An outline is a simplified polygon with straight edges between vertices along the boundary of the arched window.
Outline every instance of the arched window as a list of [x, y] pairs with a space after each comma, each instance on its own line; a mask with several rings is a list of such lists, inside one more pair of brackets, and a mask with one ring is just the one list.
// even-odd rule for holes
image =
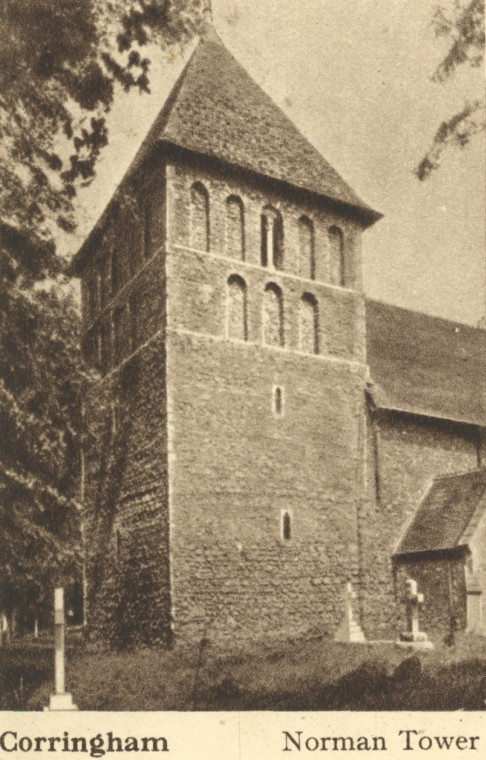
[[299, 243], [300, 265], [300, 271], [303, 276], [311, 279], [315, 279], [315, 254], [314, 227], [312, 221], [306, 216], [302, 216], [299, 220], [298, 224], [299, 230]]
[[310, 294], [304, 294], [300, 301], [299, 327], [300, 333], [300, 348], [302, 352], [316, 354], [319, 352], [319, 343], [318, 336], [319, 324], [318, 305], [314, 296]]
[[283, 306], [282, 292], [278, 286], [273, 283], [269, 283], [266, 287], [264, 293], [263, 325], [264, 343], [268, 345], [284, 346]]
[[283, 222], [281, 214], [270, 205], [264, 208], [261, 218], [261, 265], [267, 267], [272, 267], [276, 269], [283, 269]]
[[247, 341], [247, 320], [246, 285], [243, 279], [237, 275], [231, 275], [227, 282], [227, 335], [231, 339]]
[[233, 258], [244, 260], [245, 256], [245, 241], [244, 218], [244, 209], [242, 200], [236, 196], [229, 196], [226, 202], [226, 216], [225, 237], [226, 253]]
[[344, 239], [342, 230], [338, 227], [334, 226], [328, 230], [329, 248], [329, 272], [330, 282], [335, 285], [344, 286], [345, 282], [344, 251]]
[[191, 241], [191, 247], [200, 250], [209, 251], [210, 234], [209, 213], [209, 196], [205, 187], [200, 183], [195, 183], [191, 188], [191, 206], [190, 219]]

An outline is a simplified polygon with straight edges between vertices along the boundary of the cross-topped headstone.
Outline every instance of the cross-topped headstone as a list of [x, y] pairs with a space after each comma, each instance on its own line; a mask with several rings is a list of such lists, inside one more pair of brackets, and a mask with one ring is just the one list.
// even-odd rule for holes
[[334, 637], [336, 641], [349, 642], [364, 642], [365, 638], [364, 634], [358, 622], [354, 620], [353, 611], [353, 602], [357, 597], [356, 592], [354, 591], [351, 583], [347, 581], [343, 595], [344, 603], [344, 618]]
[[419, 610], [424, 603], [424, 595], [418, 591], [418, 586], [416, 581], [408, 577], [405, 582], [405, 589], [403, 601], [405, 602], [406, 608], [407, 630], [400, 635], [400, 640], [399, 644], [403, 646], [414, 646], [422, 648], [432, 648], [433, 644], [428, 639], [427, 634], [419, 630]]
[[407, 609], [407, 622], [408, 630], [414, 634], [419, 633], [419, 608], [424, 604], [424, 594], [418, 592], [417, 582], [410, 578], [406, 580], [406, 587], [405, 598]]

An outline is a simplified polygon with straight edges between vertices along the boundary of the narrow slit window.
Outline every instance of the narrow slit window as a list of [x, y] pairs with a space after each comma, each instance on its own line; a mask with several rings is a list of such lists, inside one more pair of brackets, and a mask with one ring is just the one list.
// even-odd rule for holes
[[279, 386], [273, 386], [272, 403], [272, 410], [275, 417], [284, 417], [284, 391], [283, 387]]
[[292, 534], [292, 525], [291, 514], [287, 511], [283, 511], [281, 518], [282, 523], [281, 527], [282, 529], [282, 538], [287, 541], [291, 540]]

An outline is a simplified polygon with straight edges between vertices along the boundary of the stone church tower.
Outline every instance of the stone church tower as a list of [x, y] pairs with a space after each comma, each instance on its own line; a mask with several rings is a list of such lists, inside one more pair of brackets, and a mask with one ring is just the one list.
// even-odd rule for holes
[[309, 632], [332, 634], [340, 622], [344, 583], [357, 579], [359, 559], [358, 513], [364, 489], [364, 389], [366, 380], [364, 306], [361, 281], [361, 232], [381, 216], [363, 203], [231, 55], [210, 27], [201, 39], [113, 200], [75, 259], [75, 271], [82, 280], [85, 352], [102, 376], [85, 403], [89, 434], [85, 455], [86, 546], [88, 554], [88, 618], [94, 631], [113, 641], [154, 642], [172, 639], [285, 637]]

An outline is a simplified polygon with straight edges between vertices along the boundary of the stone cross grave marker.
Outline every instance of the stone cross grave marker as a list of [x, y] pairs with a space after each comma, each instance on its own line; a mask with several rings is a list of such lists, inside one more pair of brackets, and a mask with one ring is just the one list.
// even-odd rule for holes
[[78, 710], [77, 706], [73, 704], [71, 694], [65, 691], [65, 621], [64, 598], [64, 588], [56, 588], [54, 596], [54, 620], [55, 628], [54, 633], [55, 655], [55, 694], [50, 697], [49, 707], [43, 708], [47, 711], [69, 711]]
[[418, 592], [417, 582], [411, 578], [407, 578], [405, 584], [405, 590], [404, 601], [406, 605], [407, 631], [401, 633], [399, 644], [403, 646], [408, 646], [422, 648], [432, 648], [433, 644], [429, 641], [426, 633], [419, 630], [419, 610], [424, 602], [424, 597], [423, 593]]
[[335, 641], [359, 643], [365, 642], [365, 636], [358, 622], [354, 620], [353, 611], [353, 602], [357, 596], [350, 582], [346, 583], [343, 597], [344, 601], [344, 618], [334, 637]]

